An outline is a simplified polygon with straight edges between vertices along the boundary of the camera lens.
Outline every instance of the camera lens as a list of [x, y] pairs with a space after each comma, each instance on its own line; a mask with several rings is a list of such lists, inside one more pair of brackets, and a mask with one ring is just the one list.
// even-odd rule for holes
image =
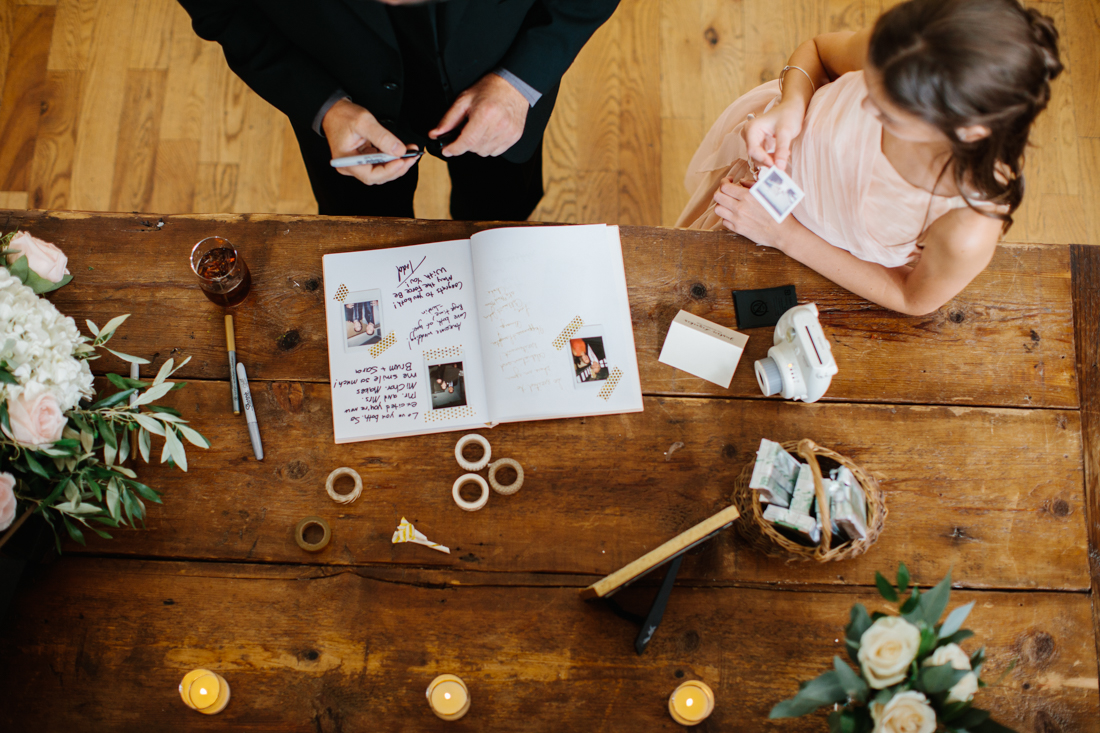
[[782, 381], [780, 369], [772, 357], [769, 356], [755, 362], [755, 372], [759, 386], [765, 396], [769, 396], [780, 393], [782, 389]]

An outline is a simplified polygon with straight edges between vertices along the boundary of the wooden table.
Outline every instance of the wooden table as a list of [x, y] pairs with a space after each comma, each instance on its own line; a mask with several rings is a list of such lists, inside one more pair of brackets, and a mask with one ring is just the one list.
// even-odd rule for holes
[[[953, 605], [977, 600], [969, 625], [989, 650], [988, 679], [1020, 659], [1001, 687], [981, 692], [980, 704], [1022, 731], [1100, 731], [1096, 651], [1100, 489], [1100, 248], [1004, 245], [975, 284], [934, 315], [906, 318], [869, 305], [782, 255], [726, 234], [627, 227], [622, 238], [645, 401], [644, 414], [502, 425], [489, 432], [495, 454], [520, 459], [527, 475], [523, 490], [476, 513], [459, 512], [451, 500], [454, 434], [335, 446], [332, 437], [321, 275], [322, 253], [461, 238], [483, 226], [472, 223], [267, 216], [151, 216], [0, 212], [4, 231], [26, 228], [66, 250], [75, 280], [52, 299], [79, 323], [132, 312], [117, 341], [121, 350], [154, 360], [191, 355], [176, 403], [214, 445], [189, 452], [190, 472], [142, 466], [146, 482], [165, 491], [165, 505], [151, 509], [147, 531], [124, 531], [84, 548], [69, 543], [61, 560], [38, 571], [0, 627], [4, 731], [676, 730], [666, 699], [680, 681], [698, 677], [714, 687], [718, 707], [701, 731], [825, 731], [824, 716], [770, 724], [767, 710], [831, 664], [852, 602], [878, 606], [872, 576], [906, 562], [919, 584], [932, 584], [953, 568]], [[761, 440], [809, 437], [855, 459], [881, 479], [891, 511], [883, 537], [867, 555], [842, 564], [790, 564], [760, 556], [727, 531], [686, 559], [664, 623], [642, 657], [632, 651], [633, 627], [601, 606], [581, 602], [578, 590], [727, 505], [731, 484]], [[679, 308], [734, 326], [731, 290], [789, 284], [818, 305], [841, 371], [822, 403], [806, 405], [761, 398], [750, 366], [770, 345], [770, 331], [755, 330], [729, 391], [656, 362], [663, 336]], [[262, 464], [253, 459], [244, 420], [230, 414], [222, 312], [203, 298], [185, 260], [191, 244], [215, 232], [240, 245], [253, 272], [253, 294], [236, 312], [238, 356], [249, 367], [267, 454]], [[216, 669], [230, 681], [234, 697], [224, 714], [207, 718], [184, 708], [175, 689], [181, 676], [196, 665]], [[423, 697], [428, 681], [441, 672], [459, 673], [471, 688], [474, 708], [462, 722], [447, 724], [434, 718]], [[364, 496], [348, 508], [329, 501], [322, 486], [329, 470], [347, 464], [363, 474]], [[316, 513], [332, 523], [333, 542], [317, 556], [301, 552], [291, 536], [297, 520]], [[401, 516], [454, 551], [450, 556], [389, 540]], [[104, 357], [94, 370], [124, 372], [123, 363]], [[636, 589], [625, 599], [641, 605], [650, 589]]]

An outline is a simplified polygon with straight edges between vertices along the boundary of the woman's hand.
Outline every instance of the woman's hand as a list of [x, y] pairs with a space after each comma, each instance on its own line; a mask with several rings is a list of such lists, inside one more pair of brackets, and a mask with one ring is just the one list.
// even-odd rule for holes
[[788, 216], [782, 224], [777, 223], [748, 190], [755, 183], [750, 177], [736, 183], [730, 178], [725, 178], [713, 197], [716, 205], [714, 211], [723, 220], [723, 224], [726, 228], [751, 240], [758, 244], [783, 250], [785, 240], [784, 236], [791, 227], [798, 226], [792, 215]]
[[792, 103], [780, 102], [766, 113], [747, 122], [742, 129], [742, 135], [745, 141], [750, 159], [763, 166], [774, 166], [785, 172], [790, 158], [791, 143], [801, 132], [805, 116], [805, 106], [797, 102]]

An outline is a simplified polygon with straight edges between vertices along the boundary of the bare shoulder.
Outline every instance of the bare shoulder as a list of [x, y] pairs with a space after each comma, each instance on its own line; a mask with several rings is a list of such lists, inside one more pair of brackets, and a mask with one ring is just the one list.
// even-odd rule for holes
[[868, 50], [871, 30], [863, 29], [858, 31], [841, 31], [823, 34], [814, 38], [820, 60], [830, 78], [834, 80], [846, 73], [863, 69]]
[[1003, 222], [999, 219], [984, 214], [966, 206], [949, 212], [935, 220], [929, 228], [924, 244], [924, 257], [932, 256], [956, 263], [963, 262], [971, 263], [979, 271], [985, 267], [992, 257], [1001, 238]]

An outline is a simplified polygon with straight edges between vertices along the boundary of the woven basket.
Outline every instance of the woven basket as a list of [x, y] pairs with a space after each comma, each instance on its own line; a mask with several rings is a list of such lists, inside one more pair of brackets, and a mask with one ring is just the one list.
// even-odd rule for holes
[[[816, 546], [804, 545], [782, 534], [769, 522], [763, 518], [763, 510], [756, 491], [749, 488], [755, 462], [748, 464], [736, 480], [732, 499], [745, 519], [735, 524], [738, 532], [749, 544], [771, 556], [786, 556], [793, 560], [813, 559], [819, 562], [846, 560], [863, 554], [876, 542], [883, 528], [887, 512], [884, 495], [877, 482], [871, 475], [849, 459], [810, 440], [782, 442], [782, 447], [790, 453], [799, 455], [812, 469], [819, 514], [822, 526], [822, 542]], [[848, 540], [834, 547], [829, 514], [818, 457], [826, 458], [849, 468], [864, 490], [867, 500], [868, 521], [866, 539]]]

